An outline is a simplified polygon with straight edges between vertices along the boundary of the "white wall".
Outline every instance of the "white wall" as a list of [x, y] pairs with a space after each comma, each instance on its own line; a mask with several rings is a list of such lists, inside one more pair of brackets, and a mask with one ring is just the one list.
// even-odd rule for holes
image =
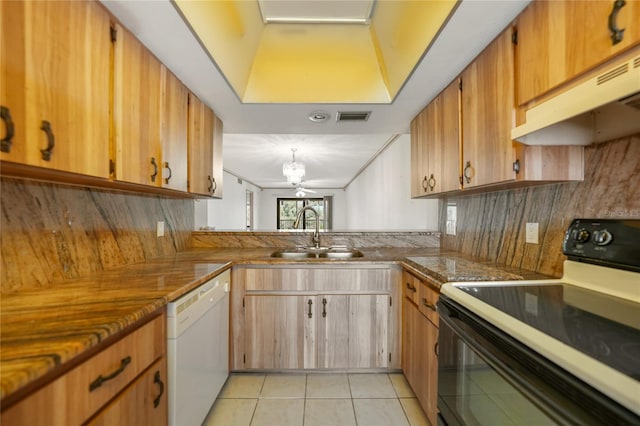
[[401, 136], [389, 146], [346, 188], [347, 207], [346, 212], [346, 229], [353, 230], [381, 231], [386, 230], [438, 230], [438, 200], [411, 199], [410, 178], [410, 135], [406, 134]]
[[195, 207], [196, 229], [206, 226], [213, 227], [217, 230], [246, 230], [246, 190], [253, 191], [254, 209], [254, 229], [261, 229], [257, 227], [258, 212], [260, 211], [260, 189], [244, 181], [240, 184], [237, 177], [225, 171], [223, 178], [223, 199], [196, 200]]
[[[315, 197], [333, 195], [333, 230], [338, 231], [348, 230], [353, 231], [438, 230], [438, 200], [410, 199], [410, 135], [402, 135], [382, 152], [345, 190], [339, 189], [316, 189]], [[245, 230], [245, 193], [247, 189], [254, 191], [254, 230], [269, 231], [276, 229], [276, 213], [277, 197], [294, 197], [294, 191], [285, 189], [260, 189], [246, 182], [238, 183], [238, 178], [225, 171], [223, 200], [196, 200], [195, 205], [195, 219], [196, 229], [205, 226], [214, 227], [218, 230]]]
[[[260, 203], [261, 207], [256, 228], [258, 230], [275, 230], [277, 227], [277, 213], [276, 209], [277, 203], [277, 198], [290, 197], [295, 197], [295, 193], [293, 190], [281, 189], [263, 189], [260, 194]], [[346, 221], [346, 197], [344, 189], [314, 189], [315, 194], [309, 194], [308, 198], [320, 198], [326, 196], [333, 196], [333, 210], [332, 214], [333, 230], [338, 231], [347, 230]]]

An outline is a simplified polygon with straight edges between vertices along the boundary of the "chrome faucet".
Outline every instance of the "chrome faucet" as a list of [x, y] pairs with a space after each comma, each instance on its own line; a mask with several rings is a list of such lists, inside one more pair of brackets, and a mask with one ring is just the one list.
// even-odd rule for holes
[[309, 210], [313, 212], [315, 216], [315, 229], [312, 240], [316, 249], [320, 247], [319, 223], [319, 216], [317, 211], [311, 206], [307, 205], [300, 210], [297, 214], [296, 218], [293, 224], [293, 228], [298, 228], [300, 220], [301, 220], [302, 216], [305, 211]]

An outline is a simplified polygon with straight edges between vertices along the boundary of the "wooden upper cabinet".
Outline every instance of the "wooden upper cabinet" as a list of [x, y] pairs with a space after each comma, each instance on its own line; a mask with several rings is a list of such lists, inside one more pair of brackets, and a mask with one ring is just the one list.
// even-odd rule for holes
[[[518, 41], [516, 50], [517, 72], [517, 104], [522, 105], [603, 63], [625, 50], [640, 43], [640, 2], [636, 0], [628, 0], [614, 13], [615, 0], [601, 1], [586, 1], [582, 0], [566, 1], [548, 1], [534, 0], [517, 19]], [[609, 25], [610, 15], [614, 28], [623, 29], [621, 41], [614, 43]]]
[[0, 37], [1, 73], [0, 100], [4, 124], [0, 124], [1, 137], [5, 139], [13, 132], [10, 144], [4, 144], [0, 160], [106, 178], [109, 176], [109, 168], [110, 44], [110, 16], [98, 2], [52, 1], [2, 1], [0, 5]]
[[512, 37], [512, 31], [509, 27], [491, 43], [462, 73], [462, 123], [463, 145], [462, 151], [463, 187], [468, 188], [514, 180], [516, 175], [513, 169], [513, 163], [515, 159], [514, 145], [511, 139], [511, 130], [514, 124], [515, 111], [514, 104], [514, 63]]
[[188, 90], [177, 77], [162, 65], [161, 122], [162, 162], [162, 186], [168, 188], [186, 192], [188, 176], [187, 169], [188, 102]]
[[222, 122], [209, 107], [202, 102], [194, 95], [189, 93], [188, 150], [189, 192], [216, 197], [222, 197]]
[[411, 123], [411, 137], [412, 197], [416, 197], [440, 194], [460, 189], [459, 180], [460, 161], [459, 154], [460, 134], [459, 127], [460, 123], [459, 80], [456, 79], [431, 102]]
[[128, 182], [156, 186], [161, 186], [162, 150], [160, 132], [161, 128], [160, 121], [161, 89], [162, 65], [130, 32], [116, 24], [117, 37], [114, 46], [114, 138], [112, 150], [112, 158], [115, 163], [115, 179]]

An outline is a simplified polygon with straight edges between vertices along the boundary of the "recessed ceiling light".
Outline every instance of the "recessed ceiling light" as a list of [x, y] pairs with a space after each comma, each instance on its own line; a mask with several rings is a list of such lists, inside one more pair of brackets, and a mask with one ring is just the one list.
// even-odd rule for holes
[[314, 122], [318, 123], [327, 121], [330, 117], [330, 114], [326, 112], [322, 111], [314, 111], [309, 115], [309, 119]]

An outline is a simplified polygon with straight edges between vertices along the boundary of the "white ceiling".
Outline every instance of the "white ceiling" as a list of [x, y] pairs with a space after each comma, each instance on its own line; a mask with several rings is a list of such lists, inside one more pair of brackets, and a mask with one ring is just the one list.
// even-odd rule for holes
[[[462, 0], [449, 21], [391, 104], [242, 104], [211, 59], [193, 35], [170, 0], [102, 0], [103, 4], [202, 100], [209, 105], [224, 122], [224, 169], [263, 188], [284, 188], [289, 186], [282, 174], [282, 163], [291, 159], [291, 148], [298, 148], [296, 156], [308, 166], [303, 186], [310, 188], [344, 188], [372, 158], [396, 135], [409, 132], [410, 120], [453, 79], [497, 35], [514, 19], [530, 0]], [[336, 111], [364, 111], [373, 111], [366, 122], [335, 122]], [[314, 123], [308, 119], [309, 113], [318, 110], [326, 111], [332, 116], [326, 123]]]

